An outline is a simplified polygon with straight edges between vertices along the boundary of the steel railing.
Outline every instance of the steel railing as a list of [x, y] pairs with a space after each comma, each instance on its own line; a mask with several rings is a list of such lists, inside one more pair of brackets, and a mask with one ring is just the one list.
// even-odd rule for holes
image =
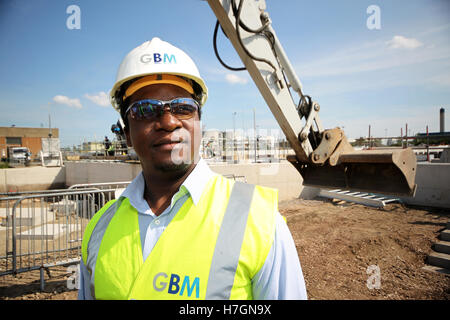
[[69, 190], [76, 189], [92, 188], [103, 189], [109, 189], [116, 188], [116, 189], [120, 187], [125, 188], [132, 182], [130, 181], [125, 181], [121, 182], [112, 182], [96, 183], [92, 183], [76, 184], [72, 185], [68, 188]]
[[35, 270], [41, 270], [41, 290], [44, 286], [44, 271], [51, 267], [62, 265], [67, 265], [79, 263], [81, 255], [81, 242], [85, 227], [93, 215], [108, 201], [115, 198], [114, 194], [117, 189], [112, 188], [106, 189], [94, 189], [90, 186], [86, 189], [67, 189], [54, 192], [33, 193], [0, 198], [0, 207], [5, 213], [5, 224], [0, 230], [0, 242], [2, 249], [0, 256], [0, 276]]

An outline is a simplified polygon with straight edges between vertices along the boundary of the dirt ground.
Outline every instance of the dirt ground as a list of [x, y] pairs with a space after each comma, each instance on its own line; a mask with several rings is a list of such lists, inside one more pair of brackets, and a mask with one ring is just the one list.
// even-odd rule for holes
[[[427, 256], [432, 250], [432, 243], [436, 241], [441, 230], [445, 229], [450, 217], [450, 211], [438, 210], [431, 211], [407, 208], [399, 204], [391, 204], [382, 209], [369, 208], [361, 205], [329, 201], [307, 201], [298, 199], [280, 204], [280, 212], [287, 217], [288, 225], [293, 235], [302, 266], [309, 299], [394, 299], [398, 300], [413, 299], [450, 299], [450, 276], [422, 269]], [[380, 274], [379, 288], [374, 287], [373, 274], [368, 266], [378, 266]]]
[[[279, 203], [280, 211], [286, 218], [297, 248], [302, 266], [309, 299], [320, 300], [326, 299], [337, 300], [374, 299], [395, 300], [418, 299], [430, 300], [450, 298], [450, 276], [423, 269], [427, 255], [432, 251], [432, 243], [438, 240], [438, 236], [450, 219], [450, 211], [409, 208], [399, 204], [390, 204], [381, 210], [340, 201], [296, 199]], [[67, 280], [70, 274], [66, 266], [50, 269], [50, 277], [45, 275], [46, 287], [42, 293], [39, 289], [39, 271], [23, 273], [13, 276], [0, 277], [0, 299], [47, 300], [57, 300], [76, 299], [78, 291], [67, 289]]]

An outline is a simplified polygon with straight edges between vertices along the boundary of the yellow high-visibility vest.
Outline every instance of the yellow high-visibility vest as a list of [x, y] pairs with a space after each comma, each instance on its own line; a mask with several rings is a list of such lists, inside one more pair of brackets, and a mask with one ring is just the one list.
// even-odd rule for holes
[[215, 174], [208, 182], [196, 206], [189, 197], [168, 225], [145, 261], [143, 259], [137, 211], [130, 204], [128, 198], [121, 198], [108, 202], [90, 221], [85, 231], [82, 244], [82, 258], [90, 274], [90, 286], [92, 297], [99, 299], [252, 299], [252, 279], [263, 266], [274, 240], [278, 195], [277, 190], [233, 181]]

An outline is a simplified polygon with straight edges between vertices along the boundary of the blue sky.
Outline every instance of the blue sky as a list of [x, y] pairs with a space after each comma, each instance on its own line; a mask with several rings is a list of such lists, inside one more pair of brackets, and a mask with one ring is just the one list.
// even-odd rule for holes
[[[216, 59], [212, 45], [213, 30], [216, 18], [205, 1], [195, 0], [131, 0], [127, 1], [85, 0], [5, 0], [0, 2], [0, 126], [15, 126], [48, 127], [49, 112], [52, 126], [60, 129], [60, 139], [64, 147], [95, 139], [100, 140], [106, 135], [113, 137], [109, 127], [119, 118], [105, 98], [113, 86], [117, 69], [124, 56], [135, 47], [156, 36], [181, 48], [194, 59], [209, 88], [209, 98], [205, 106], [202, 120], [206, 129], [233, 129], [233, 112], [236, 112], [236, 127], [247, 130], [253, 127], [253, 108], [256, 108], [256, 121], [259, 128], [268, 130], [280, 128], [247, 72], [231, 72], [223, 68]], [[276, 32], [303, 85], [304, 92], [312, 96], [321, 106], [320, 116], [326, 129], [341, 125], [350, 139], [368, 135], [369, 124], [375, 136], [398, 135], [407, 122], [411, 134], [425, 131], [428, 124], [430, 131], [439, 131], [439, 108], [446, 107], [446, 124], [449, 131], [450, 95], [450, 2], [443, 0], [401, 0], [281, 1], [267, 0], [267, 9]], [[230, 65], [238, 66], [242, 64], [226, 38], [220, 33], [218, 43], [222, 58]], [[67, 6], [78, 5], [81, 12], [81, 29], [68, 30], [66, 22], [70, 15], [66, 13]], [[366, 11], [371, 4], [380, 7], [381, 30], [368, 30], [366, 22], [370, 15]]]

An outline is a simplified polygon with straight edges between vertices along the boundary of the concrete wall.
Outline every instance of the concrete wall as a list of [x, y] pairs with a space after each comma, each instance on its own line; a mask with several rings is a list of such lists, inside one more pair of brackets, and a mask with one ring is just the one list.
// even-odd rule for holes
[[405, 203], [410, 204], [424, 206], [429, 206], [445, 208], [450, 208], [450, 163], [418, 163], [417, 167], [416, 180], [417, 188], [415, 197], [402, 197], [402, 199]]
[[209, 165], [214, 172], [224, 175], [228, 175], [233, 174], [239, 176], [245, 176], [248, 183], [274, 188], [279, 190], [279, 200], [286, 200], [299, 197], [306, 198], [314, 198], [320, 190], [316, 188], [305, 187], [302, 185], [303, 181], [302, 177], [294, 167], [286, 161], [287, 162], [273, 163], [241, 164], [219, 164]]
[[[210, 164], [211, 169], [217, 173], [225, 175], [233, 174], [246, 177], [247, 182], [278, 189], [280, 201], [299, 197], [310, 200], [320, 192], [318, 188], [306, 187], [302, 185], [303, 180], [301, 176], [291, 164], [287, 162], [279, 163], [237, 164]], [[402, 197], [402, 200], [409, 204], [427, 206], [450, 208], [450, 163], [418, 163], [416, 182], [418, 186], [415, 197]], [[94, 162], [90, 163], [82, 162], [66, 162], [66, 182], [68, 186], [77, 183], [114, 182], [131, 180], [140, 172], [141, 168], [139, 164]]]
[[438, 162], [443, 163], [450, 163], [450, 149], [444, 149], [442, 152], [442, 153], [439, 160], [441, 160]]
[[[298, 197], [304, 189], [302, 185], [302, 177], [298, 173], [293, 166], [286, 162], [277, 164], [246, 164], [214, 165], [209, 166], [214, 172], [225, 175], [231, 174], [238, 175], [242, 175], [246, 177], [247, 182], [274, 188], [279, 189], [279, 199], [284, 200]], [[76, 184], [85, 183], [113, 182], [130, 181], [142, 170], [139, 164], [133, 164], [114, 162], [93, 162], [89, 163], [85, 162], [66, 162], [66, 183], [68, 186]], [[318, 191], [313, 195], [309, 195], [310, 190], [303, 192], [305, 196], [313, 197]]]
[[[59, 188], [81, 183], [117, 182], [130, 181], [141, 171], [141, 165], [116, 162], [66, 162], [65, 167], [57, 168], [34, 167], [6, 169], [0, 170], [0, 192], [31, 190], [40, 190], [52, 188]], [[302, 186], [302, 178], [292, 165], [287, 162], [274, 163], [215, 165], [210, 166], [213, 171], [225, 175], [231, 174], [245, 176], [248, 182], [278, 189], [280, 201], [298, 197], [310, 199], [318, 194], [319, 189]], [[402, 200], [409, 204], [424, 206], [429, 206], [445, 208], [450, 208], [450, 163], [418, 163], [416, 182], [418, 186], [415, 197], [402, 197]]]
[[0, 192], [28, 191], [65, 188], [66, 184], [66, 167], [40, 167], [34, 167], [0, 169]]
[[110, 182], [118, 182], [131, 181], [141, 170], [140, 164], [136, 164], [116, 162], [65, 162], [66, 172], [66, 183], [68, 187], [75, 184]]

